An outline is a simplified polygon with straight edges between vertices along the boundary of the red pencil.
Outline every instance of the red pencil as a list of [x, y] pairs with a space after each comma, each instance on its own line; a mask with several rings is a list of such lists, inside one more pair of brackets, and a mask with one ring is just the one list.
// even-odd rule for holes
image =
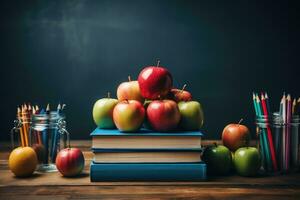
[[[273, 168], [275, 172], [278, 170], [277, 166], [277, 162], [275, 153], [273, 141], [272, 136], [271, 130], [269, 125], [267, 125], [267, 134], [270, 148], [272, 162], [273, 164]], [[263, 112], [267, 119], [268, 119], [268, 112], [264, 96], [265, 95], [261, 94], [261, 102], [263, 110]], [[268, 124], [269, 123], [268, 120], [265, 122]]]

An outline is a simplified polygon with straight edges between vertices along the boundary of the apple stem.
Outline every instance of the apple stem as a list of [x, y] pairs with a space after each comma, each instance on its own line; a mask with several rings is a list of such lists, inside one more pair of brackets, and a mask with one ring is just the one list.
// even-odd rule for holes
[[108, 92], [107, 95], [108, 98], [110, 98], [110, 92]]
[[183, 92], [187, 85], [188, 84], [184, 84], [181, 90], [181, 94]]
[[213, 143], [215, 147], [217, 147], [217, 143], [215, 142]]
[[128, 81], [130, 82], [131, 81], [131, 77], [129, 75], [128, 77]]
[[158, 58], [157, 62], [157, 66], [155, 67], [159, 67], [160, 63], [160, 60]]
[[242, 117], [238, 123], [239, 126], [243, 120], [243, 119]]
[[128, 103], [129, 103], [129, 100], [127, 99], [124, 100]]

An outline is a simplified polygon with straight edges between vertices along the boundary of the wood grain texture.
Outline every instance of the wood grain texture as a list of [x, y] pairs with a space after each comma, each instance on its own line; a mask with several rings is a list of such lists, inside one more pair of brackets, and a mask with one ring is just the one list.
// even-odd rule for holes
[[[89, 165], [93, 155], [89, 150], [91, 143], [90, 141], [72, 141], [73, 145], [82, 149], [86, 160], [86, 164], [84, 172], [80, 177], [72, 178], [64, 178], [58, 173], [46, 173], [48, 174], [35, 173], [33, 177], [23, 179], [14, 177], [7, 167], [7, 161], [9, 154], [9, 144], [5, 143], [0, 143], [0, 199], [80, 199], [203, 199], [271, 199], [300, 199], [300, 173], [295, 173], [286, 175], [266, 176], [261, 176], [250, 178], [241, 177], [236, 175], [219, 177], [210, 177], [208, 181], [204, 182], [105, 182], [91, 183], [89, 177]], [[204, 145], [210, 144], [214, 141], [205, 141]]]

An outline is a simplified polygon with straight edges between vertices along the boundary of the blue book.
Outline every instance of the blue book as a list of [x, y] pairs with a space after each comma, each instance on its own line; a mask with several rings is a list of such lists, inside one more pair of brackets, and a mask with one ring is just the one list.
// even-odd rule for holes
[[101, 129], [97, 128], [91, 133], [92, 139], [92, 149], [138, 149], [173, 149], [193, 149], [197, 150], [201, 149], [201, 137], [204, 135], [199, 131], [189, 131], [159, 132], [155, 132], [151, 130], [143, 129], [139, 131], [134, 133], [122, 132], [116, 129]]
[[103, 129], [97, 128], [89, 135], [94, 136], [184, 136], [182, 137], [188, 136], [199, 137], [203, 136], [202, 132], [198, 131], [181, 131], [163, 132], [158, 132], [151, 130], [142, 128], [137, 132], [124, 132], [120, 131], [117, 129]]
[[201, 181], [206, 180], [206, 164], [202, 162], [198, 163], [149, 163], [129, 163], [116, 164], [112, 163], [110, 164], [106, 163], [102, 164], [96, 164], [92, 161], [90, 168], [90, 176], [91, 182], [114, 181]]

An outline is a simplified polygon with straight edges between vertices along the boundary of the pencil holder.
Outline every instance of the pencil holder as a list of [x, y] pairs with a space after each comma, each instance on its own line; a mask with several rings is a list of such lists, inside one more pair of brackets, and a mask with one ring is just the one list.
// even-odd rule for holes
[[279, 166], [282, 172], [287, 172], [291, 170], [298, 170], [300, 162], [299, 161], [299, 128], [300, 120], [299, 115], [293, 115], [291, 119], [290, 123], [284, 123], [284, 120], [278, 112], [274, 112], [276, 113], [273, 113], [273, 125], [274, 129], [275, 147], [279, 162]]
[[298, 170], [300, 162], [299, 157], [299, 129], [300, 119], [298, 115], [293, 115], [290, 123], [284, 123], [284, 120], [278, 112], [272, 113], [272, 117], [268, 117], [264, 115], [258, 116], [256, 119], [257, 130], [257, 134], [259, 139], [259, 148], [262, 160], [262, 163], [264, 171], [269, 173], [280, 172], [286, 173], [292, 170]]
[[35, 149], [39, 162], [39, 166], [37, 170], [43, 172], [48, 172], [57, 171], [55, 163], [57, 153], [62, 149], [68, 147], [70, 142], [69, 137], [69, 133], [66, 129], [66, 125], [65, 116], [56, 112], [52, 112], [49, 114], [39, 114], [33, 115], [31, 120], [30, 135], [32, 147]]
[[256, 130], [259, 143], [258, 148], [260, 152], [263, 170], [266, 172], [273, 172], [272, 161], [270, 147], [268, 135], [268, 130], [270, 130], [271, 125], [269, 116], [261, 115], [256, 117]]

